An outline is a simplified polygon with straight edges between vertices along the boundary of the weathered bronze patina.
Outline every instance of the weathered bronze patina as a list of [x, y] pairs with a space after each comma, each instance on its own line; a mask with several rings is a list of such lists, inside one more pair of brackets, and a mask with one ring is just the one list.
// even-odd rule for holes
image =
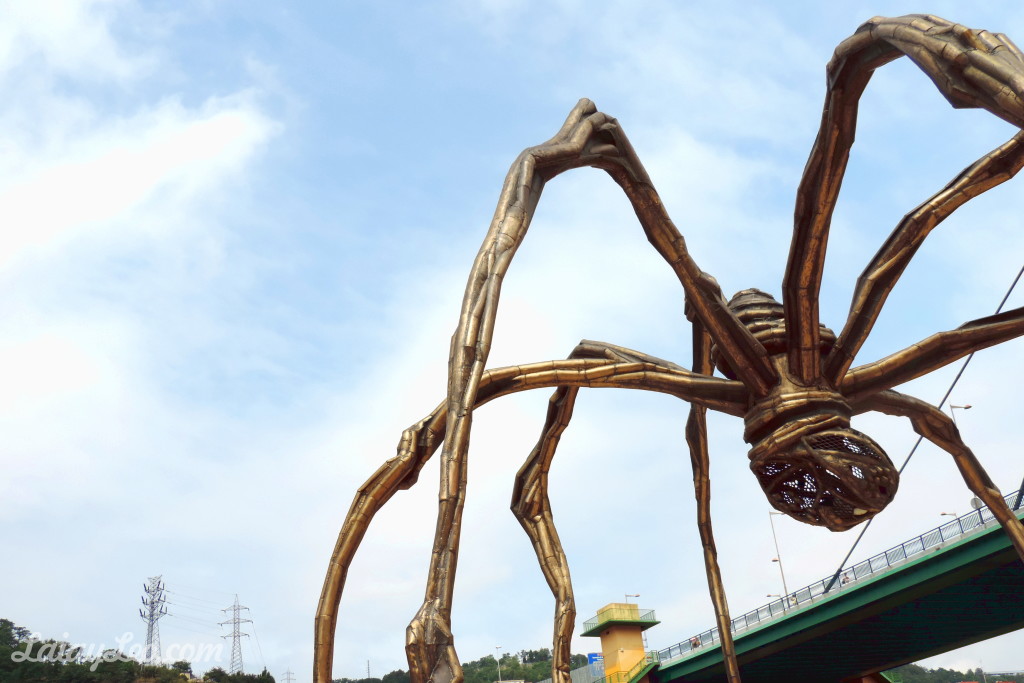
[[[765, 293], [748, 289], [727, 303], [714, 279], [697, 267], [620, 125], [585, 99], [579, 102], [554, 138], [519, 155], [507, 176], [491, 226], [471, 270], [457, 329], [451, 343], [447, 397], [434, 411], [403, 433], [397, 452], [359, 490], [342, 527], [330, 564], [316, 617], [314, 682], [330, 683], [337, 610], [350, 561], [375, 513], [397, 490], [410, 487], [427, 459], [443, 444], [438, 521], [424, 602], [407, 629], [407, 653], [413, 682], [458, 683], [463, 679], [449, 624], [466, 482], [466, 461], [474, 409], [491, 399], [522, 390], [555, 387], [541, 437], [517, 476], [511, 508], [533, 542], [540, 565], [555, 598], [553, 676], [555, 683], [568, 683], [569, 644], [576, 614], [568, 565], [554, 525], [547, 493], [549, 468], [581, 387], [631, 388], [672, 394], [692, 404], [685, 433], [691, 454], [701, 542], [729, 680], [740, 681], [711, 526], [706, 415], [707, 408], [743, 417], [751, 467], [773, 507], [801, 521], [841, 531], [870, 518], [890, 502], [898, 486], [898, 473], [878, 443], [850, 427], [850, 416], [869, 411], [908, 417], [916, 431], [952, 455], [969, 489], [989, 506], [1024, 559], [1024, 530], [949, 418], [936, 407], [891, 389], [969, 354], [1024, 334], [1024, 307], [969, 322], [952, 331], [940, 332], [894, 355], [850, 369], [891, 290], [927, 234], [963, 203], [1014, 176], [1024, 163], [1023, 132], [975, 162], [941, 190], [903, 218], [859, 278], [848, 318], [838, 336], [818, 323], [818, 298], [830, 222], [854, 137], [858, 101], [874, 70], [905, 54], [927, 73], [952, 106], [983, 108], [1017, 127], [1024, 127], [1024, 54], [1004, 35], [969, 29], [933, 16], [871, 19], [838, 46], [827, 68], [827, 94], [820, 128], [798, 189], [790, 254], [783, 282], [781, 305]], [[585, 165], [605, 170], [625, 191], [647, 237], [681, 281], [694, 336], [693, 370], [635, 351], [599, 342], [582, 341], [567, 359], [486, 370], [502, 279], [528, 228], [545, 183], [565, 171]]]

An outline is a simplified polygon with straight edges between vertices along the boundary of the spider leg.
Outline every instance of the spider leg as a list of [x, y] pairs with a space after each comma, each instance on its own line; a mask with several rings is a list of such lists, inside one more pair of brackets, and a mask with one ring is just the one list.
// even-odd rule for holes
[[[559, 386], [549, 400], [548, 411], [540, 439], [517, 474], [512, 499], [511, 509], [531, 540], [542, 571], [556, 601], [552, 658], [552, 683], [569, 683], [570, 646], [576, 612], [569, 566], [554, 523], [548, 493], [548, 474], [561, 436], [570, 422], [579, 387]], [[646, 362], [681, 370], [673, 363], [628, 349], [599, 342], [583, 341], [574, 349], [569, 358], [602, 358], [615, 362]]]
[[[546, 386], [635, 388], [666, 393], [737, 415], [744, 412], [748, 393], [743, 384], [695, 374], [674, 366], [668, 367], [655, 362], [632, 360], [624, 362], [611, 362], [603, 358], [582, 358], [544, 364], [535, 371], [504, 379], [497, 383], [502, 390], [515, 391]], [[450, 607], [445, 607], [438, 597], [425, 602], [411, 622], [407, 631], [407, 656], [413, 681], [459, 681], [461, 673], [453, 646], [450, 625]], [[542, 560], [542, 568], [548, 567], [556, 576], [565, 568], [563, 557], [549, 564]], [[543, 533], [554, 529], [542, 524], [537, 529]]]
[[[702, 546], [709, 591], [715, 612], [727, 677], [729, 683], [740, 683], [741, 679], [731, 629], [731, 620], [717, 556], [717, 551], [712, 528], [710, 502], [710, 468], [706, 422], [706, 408], [692, 402], [685, 432], [690, 453], [697, 509], [698, 530]], [[710, 375], [713, 371], [710, 354], [712, 340], [698, 320], [692, 320], [693, 326], [693, 372]]]
[[[827, 90], [821, 125], [798, 188], [793, 239], [783, 283], [790, 371], [805, 384], [814, 384], [821, 375], [818, 299], [827, 243], [828, 231], [855, 134], [858, 102], [874, 70], [905, 54], [921, 68], [955, 107], [981, 107], [1019, 127], [1024, 126], [1024, 55], [1006, 36], [973, 30], [933, 16], [914, 15], [892, 19], [877, 17], [862, 25], [854, 35], [839, 44], [827, 68]], [[842, 351], [830, 356], [826, 376], [834, 382], [845, 373]], [[956, 206], [933, 210], [933, 225], [946, 216], [941, 213]], [[968, 192], [969, 197], [986, 189], [984, 183]], [[882, 270], [888, 262], [878, 262], [874, 269]]]
[[987, 505], [995, 518], [1000, 522], [1014, 546], [1019, 557], [1024, 561], [1024, 526], [1007, 505], [1001, 494], [971, 450], [964, 444], [952, 419], [936, 407], [913, 397], [889, 390], [857, 402], [852, 406], [856, 412], [874, 410], [892, 415], [909, 417], [916, 432], [953, 456], [955, 462], [968, 488]]
[[977, 351], [1024, 335], [1024, 306], [994, 315], [968, 322], [956, 329], [935, 334], [916, 344], [877, 361], [852, 369], [842, 380], [841, 391], [852, 402], [919, 377]]
[[1024, 165], [1024, 132], [1020, 132], [1006, 143], [964, 170], [941, 191], [903, 218], [859, 278], [847, 322], [825, 362], [825, 375], [834, 382], [845, 374], [873, 326], [889, 293], [924, 240], [937, 225], [970, 199], [1012, 178]]
[[[350, 564], [375, 514], [398, 490], [410, 488], [416, 481], [419, 472], [440, 445], [446, 432], [449, 414], [447, 402], [443, 402], [428, 415], [403, 432], [396, 455], [383, 464], [358, 490], [341, 528], [329, 565], [315, 620], [314, 682], [326, 683], [330, 682], [338, 610]], [[710, 377], [700, 377], [680, 368], [653, 359], [649, 362], [637, 361], [618, 362], [606, 358], [592, 357], [569, 360], [544, 362], [489, 370], [483, 374], [479, 384], [474, 408], [505, 395], [531, 389], [557, 386], [641, 388], [667, 393], [691, 400], [703, 400], [710, 406], [734, 414], [742, 414], [746, 400], [746, 391], [741, 383]], [[413, 675], [424, 681], [431, 672], [419, 669]]]
[[729, 309], [715, 280], [701, 271], [686, 250], [684, 240], [668, 216], [646, 172], [618, 123], [582, 99], [570, 114], [559, 133], [545, 144], [525, 150], [512, 165], [503, 187], [493, 220], [471, 270], [449, 356], [447, 408], [452, 417], [444, 439], [437, 525], [424, 602], [407, 631], [407, 654], [438, 683], [459, 682], [462, 674], [451, 643], [449, 623], [465, 493], [466, 463], [476, 392], [489, 354], [502, 280], [519, 245], [524, 238], [545, 183], [563, 171], [587, 165], [605, 170], [624, 189], [648, 238], [673, 269], [703, 323], [744, 384], [760, 396], [766, 395], [778, 378], [764, 348]]
[[341, 528], [328, 568], [315, 619], [314, 650], [314, 682], [325, 683], [332, 681], [332, 670], [336, 625], [339, 605], [351, 562], [376, 512], [399, 490], [410, 488], [416, 482], [420, 470], [440, 444], [443, 438], [447, 412], [443, 403], [427, 416], [404, 431], [399, 442], [396, 455], [388, 460], [358, 489]]
[[[517, 474], [512, 499], [511, 509], [531, 540], [543, 573], [556, 601], [552, 658], [552, 679], [554, 683], [570, 683], [569, 667], [571, 639], [576, 613], [569, 566], [554, 523], [548, 493], [548, 475], [561, 435], [570, 422], [579, 388], [562, 386], [557, 388], [549, 400], [547, 415], [540, 439]], [[625, 354], [617, 353], [618, 348], [583, 341], [571, 354], [570, 358], [605, 356], [612, 360], [626, 360]], [[635, 359], [643, 354], [632, 354]]]
[[548, 472], [560, 438], [571, 418], [579, 388], [563, 386], [557, 388], [550, 399], [546, 418], [540, 439], [517, 474], [512, 500], [511, 509], [531, 540], [542, 571], [555, 599], [554, 633], [552, 655], [552, 683], [570, 683], [569, 667], [571, 639], [576, 615], [575, 603], [568, 563], [554, 523], [548, 495]]

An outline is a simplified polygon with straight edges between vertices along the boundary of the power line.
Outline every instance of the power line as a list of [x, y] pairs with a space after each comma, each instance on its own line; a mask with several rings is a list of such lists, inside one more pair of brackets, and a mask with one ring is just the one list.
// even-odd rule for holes
[[217, 622], [206, 619], [201, 619], [188, 615], [179, 614], [173, 611], [169, 611], [167, 615], [177, 619], [184, 620], [197, 624], [205, 626], [210, 626], [217, 625]]
[[234, 604], [220, 611], [232, 613], [232, 617], [229, 621], [219, 622], [221, 625], [232, 624], [232, 634], [221, 636], [224, 638], [232, 637], [232, 653], [229, 674], [243, 673], [243, 664], [241, 646], [241, 636], [248, 637], [249, 634], [241, 632], [240, 628], [241, 624], [246, 622], [251, 623], [252, 619], [242, 619], [240, 615], [241, 610], [248, 610], [249, 608], [240, 605], [237, 594], [236, 593]]
[[143, 608], [139, 610], [140, 616], [147, 624], [146, 644], [143, 656], [144, 661], [152, 665], [158, 664], [161, 659], [161, 650], [158, 620], [167, 614], [166, 599], [164, 595], [164, 587], [161, 580], [161, 576], [149, 577], [149, 583], [144, 585], [145, 594], [142, 598]]
[[211, 589], [186, 585], [179, 583], [174, 584], [179, 587], [200, 592], [201, 593], [215, 594], [223, 596], [226, 595], [230, 596], [232, 593], [228, 591], [224, 591], [216, 589]]
[[254, 636], [261, 661], [262, 666], [265, 671], [266, 665], [261, 646], [258, 634], [255, 630], [255, 626], [254, 621], [252, 627]]
[[175, 624], [174, 628], [191, 633], [195, 633], [204, 636], [212, 636], [215, 638], [221, 634], [210, 631], [201, 631], [198, 629], [194, 629], [189, 627], [182, 624]]
[[182, 618], [190, 618], [205, 621], [211, 623], [216, 623], [216, 619], [211, 613], [194, 611], [186, 605], [182, 605], [171, 601], [167, 602], [171, 611], [171, 616], [176, 616]]
[[209, 610], [182, 603], [172, 599], [165, 602], [178, 617], [185, 616], [196, 619], [204, 619], [212, 623], [216, 623], [217, 619], [222, 615], [216, 614], [222, 610]]
[[169, 597], [169, 601], [175, 604], [186, 605], [195, 610], [202, 610], [212, 612], [216, 612], [221, 611], [219, 607], [215, 608], [180, 595], [168, 590]]
[[222, 603], [220, 602], [213, 602], [197, 598], [168, 589], [167, 592], [171, 597], [173, 601], [181, 601], [194, 606], [198, 609], [206, 609], [212, 611], [219, 611], [220, 608], [214, 606]]
[[285, 683], [294, 683], [294, 674], [288, 669], [284, 675], [284, 679]]
[[222, 604], [222, 601], [215, 601], [193, 595], [188, 593], [184, 593], [178, 590], [172, 590], [168, 589], [167, 592], [181, 599], [185, 599], [193, 602], [197, 602], [207, 604], [213, 606], [213, 605]]

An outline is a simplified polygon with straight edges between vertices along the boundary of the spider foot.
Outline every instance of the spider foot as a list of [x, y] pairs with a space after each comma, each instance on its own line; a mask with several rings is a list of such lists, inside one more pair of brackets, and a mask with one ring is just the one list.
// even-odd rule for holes
[[424, 603], [408, 626], [406, 634], [406, 653], [411, 675], [412, 683], [462, 683], [464, 676], [454, 646], [449, 617], [440, 609], [440, 600], [434, 599]]

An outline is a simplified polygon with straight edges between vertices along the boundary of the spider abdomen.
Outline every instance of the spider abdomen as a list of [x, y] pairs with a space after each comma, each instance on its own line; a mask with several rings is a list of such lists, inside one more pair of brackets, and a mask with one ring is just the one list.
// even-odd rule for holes
[[772, 507], [802, 522], [826, 527], [834, 531], [844, 531], [872, 517], [886, 507], [898, 490], [899, 474], [882, 448], [868, 436], [843, 424], [846, 420], [838, 415], [829, 417], [819, 414], [805, 419], [796, 424], [788, 424], [754, 446], [750, 452], [750, 466]]

